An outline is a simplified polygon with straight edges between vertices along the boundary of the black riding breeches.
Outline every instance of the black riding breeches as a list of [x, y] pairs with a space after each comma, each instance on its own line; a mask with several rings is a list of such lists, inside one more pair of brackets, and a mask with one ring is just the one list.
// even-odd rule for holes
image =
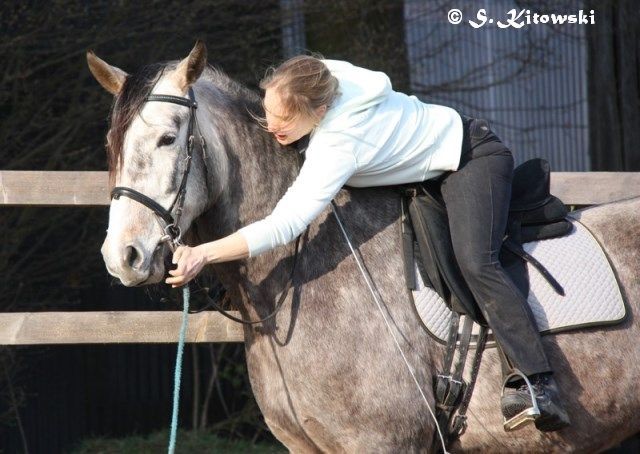
[[480, 309], [502, 349], [512, 364], [526, 375], [547, 372], [551, 370], [541, 342], [540, 336], [526, 299], [499, 263], [499, 254], [506, 229], [510, 202], [514, 162], [511, 152], [491, 130], [488, 121], [462, 116], [464, 132], [461, 161], [458, 170], [445, 175], [442, 180], [441, 190], [447, 210], [454, 253], [462, 273]]

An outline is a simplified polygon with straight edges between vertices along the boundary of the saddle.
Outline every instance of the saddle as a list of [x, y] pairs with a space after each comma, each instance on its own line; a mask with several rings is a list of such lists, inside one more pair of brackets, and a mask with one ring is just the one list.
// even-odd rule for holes
[[[403, 227], [404, 271], [407, 284], [410, 289], [415, 289], [414, 258], [424, 283], [433, 288], [450, 306], [454, 312], [467, 315], [481, 325], [487, 325], [461, 273], [453, 252], [446, 209], [440, 190], [441, 179], [404, 187], [403, 214]], [[525, 260], [535, 266], [559, 294], [564, 294], [562, 287], [540, 263], [522, 248], [522, 243], [563, 236], [571, 232], [571, 224], [565, 217], [569, 211], [561, 200], [550, 194], [550, 168], [547, 160], [536, 158], [519, 165], [514, 171], [512, 190], [507, 229], [500, 254], [500, 262], [524, 295], [530, 293]]]
[[[407, 286], [413, 291], [416, 287], [415, 263], [424, 283], [435, 290], [454, 312], [449, 330], [442, 369], [435, 379], [434, 388], [438, 421], [450, 442], [462, 435], [466, 429], [466, 411], [470, 402], [487, 336], [487, 324], [461, 273], [453, 251], [446, 208], [440, 190], [441, 178], [410, 186], [403, 186], [402, 219], [404, 270]], [[559, 294], [564, 295], [564, 289], [543, 266], [523, 249], [522, 243], [564, 236], [572, 230], [571, 223], [564, 218], [569, 212], [561, 200], [550, 194], [550, 168], [548, 162], [542, 159], [532, 159], [518, 166], [514, 172], [508, 222], [499, 257], [501, 264], [524, 296], [529, 295], [529, 283], [526, 262], [530, 262]], [[471, 378], [467, 384], [462, 378], [471, 339], [472, 328], [474, 321], [481, 326], [476, 342], [476, 348], [471, 367]], [[461, 317], [465, 318], [460, 334], [459, 329]], [[452, 364], [457, 350], [457, 364]]]

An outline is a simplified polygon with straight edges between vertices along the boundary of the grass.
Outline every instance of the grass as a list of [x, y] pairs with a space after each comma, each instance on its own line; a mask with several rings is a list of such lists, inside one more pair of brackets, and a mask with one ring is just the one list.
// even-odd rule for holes
[[[178, 432], [176, 447], [176, 454], [187, 453], [193, 454], [218, 452], [217, 453], [283, 454], [288, 451], [281, 445], [253, 443], [242, 440], [228, 440], [208, 432], [181, 431]], [[105, 438], [84, 440], [71, 454], [144, 454], [167, 453], [169, 435], [168, 431], [164, 430], [144, 436], [135, 436], [119, 439], [113, 439]]]

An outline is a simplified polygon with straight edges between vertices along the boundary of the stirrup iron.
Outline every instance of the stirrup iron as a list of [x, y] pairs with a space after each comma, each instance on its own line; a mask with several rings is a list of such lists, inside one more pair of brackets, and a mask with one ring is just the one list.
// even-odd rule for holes
[[506, 432], [517, 430], [533, 422], [539, 417], [541, 413], [539, 409], [535, 395], [533, 391], [532, 385], [528, 378], [518, 369], [514, 369], [513, 372], [506, 377], [503, 383], [501, 397], [504, 396], [504, 390], [509, 380], [515, 377], [519, 377], [523, 379], [526, 384], [530, 394], [532, 403], [532, 406], [526, 409], [509, 419], [507, 420], [503, 415], [503, 427]]

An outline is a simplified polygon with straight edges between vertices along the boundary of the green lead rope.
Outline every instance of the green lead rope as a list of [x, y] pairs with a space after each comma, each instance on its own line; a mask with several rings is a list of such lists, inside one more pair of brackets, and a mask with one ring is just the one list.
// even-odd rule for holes
[[188, 319], [189, 301], [190, 295], [189, 284], [183, 286], [183, 315], [179, 338], [175, 369], [174, 378], [173, 408], [172, 413], [171, 430], [168, 451], [169, 454], [174, 454], [175, 450], [178, 421], [179, 398], [182, 366], [182, 362]]

